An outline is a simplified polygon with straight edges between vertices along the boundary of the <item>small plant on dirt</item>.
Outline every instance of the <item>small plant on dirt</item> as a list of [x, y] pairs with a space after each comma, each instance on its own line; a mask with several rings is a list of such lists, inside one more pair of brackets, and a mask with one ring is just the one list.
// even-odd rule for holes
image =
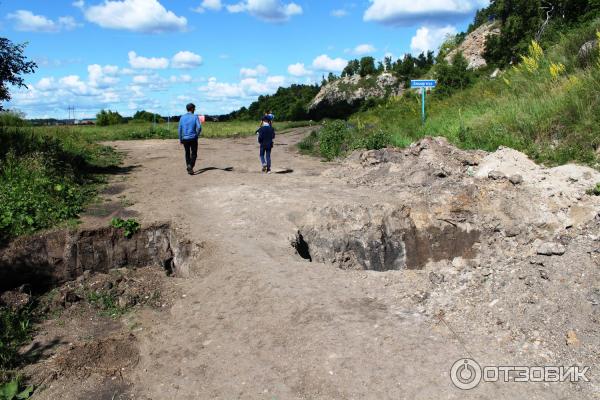
[[599, 196], [600, 196], [600, 183], [597, 183], [594, 187], [587, 190], [586, 192], [588, 195]]
[[319, 140], [317, 131], [313, 130], [311, 133], [298, 143], [298, 147], [301, 153], [306, 154], [314, 154], [316, 145], [317, 145]]
[[109, 292], [105, 291], [92, 291], [87, 294], [86, 298], [88, 302], [101, 310], [101, 315], [108, 316], [113, 318], [117, 318], [123, 315], [128, 311], [128, 307], [123, 307], [119, 306], [118, 300], [115, 295]]
[[123, 229], [123, 233], [126, 238], [131, 238], [135, 233], [139, 232], [140, 228], [140, 223], [134, 219], [130, 219], [124, 220], [120, 218], [113, 218], [111, 221], [111, 226], [118, 229]]
[[351, 129], [345, 121], [339, 120], [326, 122], [319, 134], [320, 142], [319, 144], [321, 156], [327, 160], [330, 161], [342, 155], [348, 150], [348, 143], [351, 139]]
[[0, 400], [15, 400], [29, 399], [33, 392], [33, 386], [28, 386], [24, 388], [23, 387], [19, 378], [17, 377], [10, 381], [2, 384], [0, 384]]
[[19, 311], [14, 311], [7, 308], [0, 308], [0, 372], [4, 380], [5, 371], [15, 367], [19, 364], [19, 358], [18, 349], [29, 340], [32, 327], [31, 324], [31, 314], [30, 307], [26, 307]]

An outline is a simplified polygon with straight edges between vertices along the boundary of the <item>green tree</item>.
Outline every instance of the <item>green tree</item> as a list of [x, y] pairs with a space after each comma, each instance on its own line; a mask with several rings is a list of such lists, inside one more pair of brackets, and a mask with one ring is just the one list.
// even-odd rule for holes
[[461, 52], [457, 52], [452, 58], [452, 62], [450, 65], [447, 61], [443, 60], [436, 65], [436, 69], [438, 85], [436, 92], [443, 94], [451, 94], [457, 90], [461, 90], [470, 86], [473, 82], [473, 77], [474, 73], [468, 69], [468, 62]]
[[359, 73], [361, 77], [365, 77], [369, 75], [372, 75], [376, 73], [375, 59], [372, 57], [363, 57], [360, 61], [359, 69]]
[[18, 87], [25, 87], [24, 79], [20, 75], [33, 73], [37, 67], [36, 63], [27, 60], [24, 54], [24, 50], [27, 44], [13, 44], [9, 39], [0, 37], [0, 110], [3, 110], [1, 102], [10, 100], [11, 98], [8, 87], [9, 84]]
[[118, 112], [114, 111], [114, 112], [109, 110], [107, 111], [103, 109], [96, 116], [96, 124], [99, 126], [105, 126], [121, 124], [125, 122], [125, 120]]

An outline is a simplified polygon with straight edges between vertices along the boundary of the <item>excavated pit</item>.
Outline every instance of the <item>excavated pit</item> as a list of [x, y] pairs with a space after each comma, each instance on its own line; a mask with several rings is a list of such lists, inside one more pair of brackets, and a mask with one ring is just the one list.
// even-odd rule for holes
[[8, 290], [27, 284], [35, 291], [41, 292], [75, 279], [88, 271], [92, 273], [106, 273], [112, 269], [119, 268], [158, 267], [164, 269], [168, 275], [184, 277], [189, 274], [188, 260], [191, 256], [191, 243], [178, 240], [175, 232], [168, 223], [150, 225], [142, 229], [130, 238], [125, 238], [121, 229], [105, 228], [90, 230], [50, 232], [17, 239], [0, 250], [0, 291]]
[[332, 207], [314, 211], [300, 227], [291, 243], [300, 257], [313, 261], [331, 263], [343, 269], [360, 269], [378, 271], [384, 271], [410, 269], [422, 269], [431, 261], [451, 260], [456, 257], [471, 259], [477, 256], [481, 232], [468, 224], [457, 224], [444, 222], [418, 227], [410, 216], [410, 211], [406, 209], [388, 210], [375, 207], [371, 209], [361, 206], [342, 208]]

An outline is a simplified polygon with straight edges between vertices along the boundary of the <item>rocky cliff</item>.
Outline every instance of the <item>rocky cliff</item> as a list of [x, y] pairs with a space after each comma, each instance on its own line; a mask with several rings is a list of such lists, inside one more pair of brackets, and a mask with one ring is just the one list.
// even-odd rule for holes
[[368, 99], [378, 99], [392, 95], [400, 95], [404, 89], [403, 85], [394, 75], [386, 73], [376, 76], [369, 76], [365, 77], [355, 76], [342, 78], [323, 86], [317, 95], [309, 105], [309, 112], [312, 118], [318, 119], [325, 118], [343, 118], [358, 110]]
[[477, 69], [485, 67], [487, 64], [483, 56], [487, 39], [491, 35], [500, 35], [500, 30], [495, 23], [489, 23], [481, 26], [466, 36], [465, 40], [460, 44], [458, 48], [450, 52], [445, 59], [450, 63], [454, 56], [458, 51], [462, 52], [469, 63], [469, 69]]

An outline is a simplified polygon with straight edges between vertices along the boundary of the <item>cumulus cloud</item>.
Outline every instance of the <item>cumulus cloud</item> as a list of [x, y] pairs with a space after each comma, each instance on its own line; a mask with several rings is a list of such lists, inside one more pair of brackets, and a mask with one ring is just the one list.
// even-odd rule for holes
[[397, 26], [407, 26], [419, 24], [438, 24], [460, 18], [467, 17], [478, 9], [489, 5], [489, 0], [370, 0], [371, 4], [364, 14], [364, 20]]
[[119, 67], [111, 65], [102, 66], [97, 64], [93, 64], [88, 66], [88, 80], [91, 87], [98, 88], [107, 88], [115, 85], [119, 82], [119, 78], [117, 76], [119, 73]]
[[127, 30], [146, 33], [157, 33], [179, 31], [185, 30], [187, 26], [187, 19], [176, 15], [172, 11], [168, 11], [158, 0], [105, 0], [103, 3], [86, 7], [84, 1], [79, 1], [73, 4], [82, 10], [87, 20], [104, 28]]
[[169, 60], [166, 58], [149, 58], [137, 55], [135, 51], [130, 51], [128, 54], [130, 66], [135, 69], [164, 69], [168, 68], [169, 64]]
[[439, 47], [449, 35], [456, 35], [457, 31], [455, 27], [448, 25], [449, 26], [438, 28], [424, 26], [418, 29], [415, 35], [411, 40], [411, 51], [416, 54], [418, 53], [437, 50]]
[[268, 72], [268, 68], [263, 65], [258, 65], [254, 68], [242, 68], [240, 71], [240, 75], [243, 77], [254, 77], [263, 76], [267, 74]]
[[221, 0], [204, 0], [201, 4], [201, 5], [193, 9], [193, 11], [200, 13], [202, 13], [206, 11], [206, 10], [217, 11], [221, 10], [223, 6], [222, 5]]
[[190, 69], [199, 67], [204, 62], [201, 56], [189, 51], [180, 51], [172, 58], [171, 67], [179, 69]]
[[308, 70], [303, 63], [297, 63], [288, 66], [288, 73], [293, 76], [298, 77], [303, 77], [312, 75], [312, 71]]
[[377, 50], [376, 49], [372, 44], [361, 44], [357, 46], [352, 50], [352, 54], [359, 55], [364, 55], [373, 53]]
[[333, 59], [326, 55], [321, 55], [314, 59], [312, 66], [317, 70], [328, 72], [341, 72], [346, 66], [348, 62], [347, 60], [341, 58], [337, 58]]
[[302, 7], [295, 3], [291, 2], [286, 4], [278, 0], [245, 0], [235, 4], [227, 6], [227, 10], [231, 13], [237, 13], [246, 12], [255, 17], [268, 22], [284, 22], [289, 20], [292, 16], [299, 15], [303, 13]]
[[29, 32], [49, 32], [53, 33], [65, 30], [72, 30], [82, 25], [77, 23], [73, 17], [69, 16], [60, 17], [55, 21], [48, 18], [42, 15], [36, 15], [27, 10], [18, 10], [13, 13], [8, 14], [7, 19], [15, 21], [14, 29], [18, 31]]
[[214, 77], [209, 78], [208, 82], [198, 89], [203, 94], [204, 100], [212, 102], [237, 100], [241, 101], [248, 102], [260, 95], [272, 94], [281, 86], [286, 84], [286, 78], [282, 76], [270, 76], [262, 80], [255, 78], [246, 78], [242, 79], [237, 83], [220, 82]]

